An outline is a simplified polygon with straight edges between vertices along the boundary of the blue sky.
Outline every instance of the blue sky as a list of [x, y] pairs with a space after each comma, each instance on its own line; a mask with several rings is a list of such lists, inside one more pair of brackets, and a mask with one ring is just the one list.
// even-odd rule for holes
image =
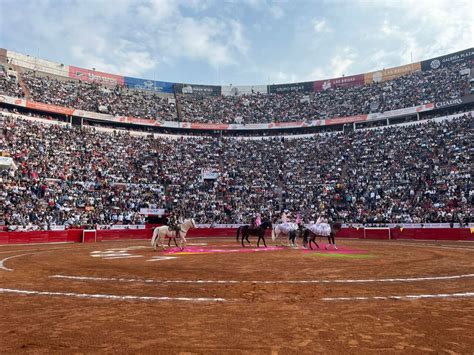
[[317, 1], [297, 0], [281, 1], [259, 0], [73, 0], [0, 0], [0, 47], [67, 64], [119, 74], [163, 81], [226, 85], [267, 84], [315, 80], [361, 73], [409, 63], [412, 57], [416, 61], [472, 47], [474, 15], [472, 0], [422, 0], [415, 1], [397, 0], [337, 0]]

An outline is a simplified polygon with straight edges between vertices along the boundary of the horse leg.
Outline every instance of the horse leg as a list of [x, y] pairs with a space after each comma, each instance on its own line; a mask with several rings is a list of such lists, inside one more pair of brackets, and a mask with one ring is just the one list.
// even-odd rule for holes
[[176, 247], [178, 247], [178, 244], [176, 238], [173, 238], [174, 242]]
[[264, 245], [265, 248], [267, 248], [267, 245], [266, 244], [264, 235], [260, 238], [262, 238]]
[[180, 247], [181, 251], [183, 251], [186, 245], [187, 241], [185, 237], [186, 236], [180, 236], [180, 242], [181, 246]]
[[246, 236], [246, 240], [248, 244], [252, 244], [251, 243], [249, 239], [249, 235], [251, 234], [247, 234]]
[[245, 247], [244, 243], [245, 233], [246, 232], [242, 231], [242, 237], [241, 241], [242, 247]]
[[335, 235], [332, 231], [330, 235], [328, 238], [329, 240], [329, 237], [331, 241], [332, 239], [332, 244], [335, 250], [337, 250], [337, 247], [335, 241]]

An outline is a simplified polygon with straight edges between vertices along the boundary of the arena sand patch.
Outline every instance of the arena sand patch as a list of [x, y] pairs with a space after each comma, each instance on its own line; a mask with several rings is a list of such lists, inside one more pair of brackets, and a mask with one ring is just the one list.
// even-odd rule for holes
[[375, 258], [376, 256], [372, 254], [367, 254], [367, 252], [363, 250], [355, 249], [344, 247], [340, 247], [339, 246], [337, 250], [333, 249], [325, 250], [326, 245], [320, 243], [320, 249], [303, 249], [302, 252], [307, 256], [336, 258], [359, 259], [364, 259]]

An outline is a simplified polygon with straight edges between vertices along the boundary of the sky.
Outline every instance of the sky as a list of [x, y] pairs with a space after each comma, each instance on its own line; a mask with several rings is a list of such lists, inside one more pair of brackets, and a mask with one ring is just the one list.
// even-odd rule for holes
[[65, 64], [117, 74], [155, 80], [200, 84], [232, 85], [262, 85], [317, 80], [368, 72], [430, 58], [473, 47], [474, 29], [473, 0], [295, 0], [281, 1], [257, 0], [0, 0], [0, 47]]

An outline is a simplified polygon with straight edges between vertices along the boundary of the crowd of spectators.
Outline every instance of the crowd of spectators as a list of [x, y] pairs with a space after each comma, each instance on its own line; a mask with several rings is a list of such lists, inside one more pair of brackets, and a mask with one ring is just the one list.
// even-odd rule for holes
[[227, 123], [243, 122], [248, 124], [253, 123], [300, 121], [318, 119], [327, 119], [394, 110], [433, 102], [437, 102], [461, 97], [467, 93], [469, 88], [469, 76], [459, 73], [462, 69], [471, 67], [471, 63], [467, 62], [428, 71], [419, 71], [388, 81], [350, 87], [333, 87], [319, 92], [309, 93], [296, 92], [280, 94], [257, 94], [238, 96], [214, 96], [200, 97], [189, 95], [182, 95], [177, 98], [181, 109], [181, 120], [186, 121], [212, 123], [220, 122]]
[[0, 64], [0, 94], [4, 94], [15, 97], [20, 97], [21, 99], [24, 95], [24, 94], [20, 86], [16, 77], [9, 77], [6, 70], [4, 66]]
[[[432, 122], [401, 127], [395, 126], [379, 129], [315, 135], [309, 138], [286, 138], [282, 137], [248, 140], [236, 138], [200, 137], [157, 139], [150, 135], [130, 133], [107, 133], [91, 128], [76, 128], [66, 125], [40, 123], [0, 114], [0, 151], [9, 153], [19, 169], [0, 171], [0, 221], [10, 225], [34, 225], [43, 228], [53, 225], [79, 225], [143, 223], [143, 216], [139, 214], [140, 208], [163, 208], [194, 217], [198, 223], [246, 223], [258, 213], [268, 216], [277, 216], [285, 209], [300, 214], [305, 222], [314, 221], [323, 210], [332, 219], [339, 219], [347, 223], [383, 223], [472, 222], [474, 193], [471, 183], [470, 147], [472, 140], [472, 114], [464, 114], [452, 121]], [[203, 169], [217, 173], [217, 179], [204, 179]]]
[[[331, 87], [318, 92], [304, 93], [264, 94], [258, 93], [240, 96], [202, 96], [191, 94], [176, 94], [176, 97], [167, 97], [154, 92], [140, 89], [130, 89], [119, 86], [111, 87], [100, 84], [74, 80], [52, 78], [29, 71], [23, 73], [19, 72], [31, 98], [36, 101], [95, 112], [165, 121], [178, 121], [205, 123], [259, 123], [301, 121], [317, 119], [327, 119], [387, 111], [458, 98], [469, 92], [469, 75], [461, 70], [472, 67], [472, 63], [468, 61], [427, 71], [417, 71], [392, 80], [350, 87]], [[0, 78], [0, 91], [14, 96], [24, 96], [17, 84]]]
[[33, 100], [40, 102], [95, 112], [99, 112], [121, 116], [129, 116], [148, 119], [166, 121], [176, 121], [176, 112], [175, 103], [168, 103], [168, 97], [161, 96], [154, 92], [140, 89], [128, 89], [119, 85], [112, 87], [101, 85], [100, 83], [69, 80], [61, 80], [44, 76], [36, 75], [34, 72], [30, 71], [22, 74], [23, 79]]

